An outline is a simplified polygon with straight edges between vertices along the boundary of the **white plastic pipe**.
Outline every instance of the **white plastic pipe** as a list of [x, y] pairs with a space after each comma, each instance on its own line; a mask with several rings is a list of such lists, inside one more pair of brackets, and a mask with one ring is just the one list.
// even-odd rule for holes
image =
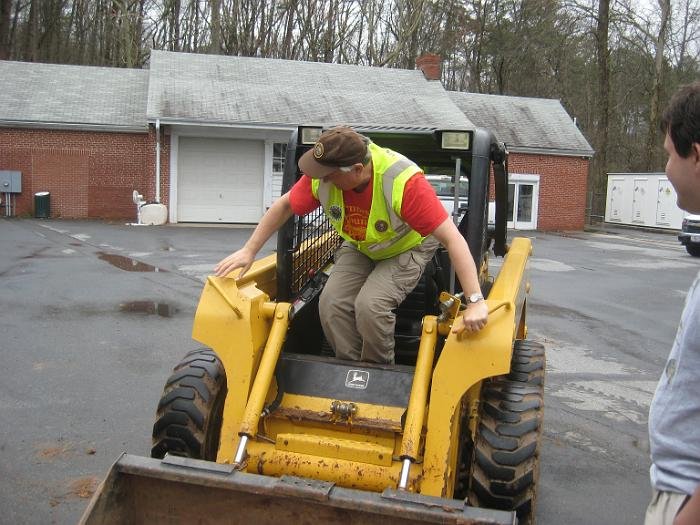
[[156, 158], [155, 193], [155, 199], [157, 203], [160, 203], [160, 151], [161, 147], [160, 142], [160, 122], [158, 118], [156, 121]]

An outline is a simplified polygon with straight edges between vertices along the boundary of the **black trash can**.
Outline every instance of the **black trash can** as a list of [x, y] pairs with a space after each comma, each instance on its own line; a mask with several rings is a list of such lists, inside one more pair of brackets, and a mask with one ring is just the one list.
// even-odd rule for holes
[[35, 217], [38, 218], [50, 218], [50, 193], [45, 191], [43, 192], [34, 193]]

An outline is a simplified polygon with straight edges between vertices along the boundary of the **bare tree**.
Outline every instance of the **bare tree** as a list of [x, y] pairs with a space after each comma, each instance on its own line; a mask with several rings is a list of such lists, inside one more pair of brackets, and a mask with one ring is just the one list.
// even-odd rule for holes
[[211, 41], [209, 47], [209, 52], [213, 54], [219, 54], [221, 51], [221, 36], [222, 31], [221, 22], [221, 4], [220, 0], [210, 0], [211, 18]]
[[647, 134], [645, 164], [646, 170], [651, 171], [654, 167], [654, 152], [658, 150], [658, 138], [659, 112], [663, 71], [665, 63], [664, 53], [666, 46], [667, 31], [671, 7], [671, 0], [658, 0], [660, 11], [660, 20], [658, 32], [655, 41], [655, 47], [654, 68], [652, 86], [650, 98], [650, 108], [648, 130]]
[[7, 60], [10, 55], [10, 28], [12, 1], [10, 0], [0, 0], [0, 60]]
[[589, 190], [592, 194], [592, 215], [601, 215], [604, 208], [604, 189], [606, 185], [607, 159], [609, 142], [610, 90], [609, 43], [609, 23], [610, 7], [609, 0], [598, 0], [597, 23], [595, 32], [596, 46], [596, 57], [598, 68], [598, 107], [597, 144], [596, 161], [589, 177]]
[[677, 12], [669, 21], [672, 29], [668, 32], [672, 63], [676, 66], [676, 75], [678, 83], [686, 83], [698, 78], [698, 61], [700, 50], [700, 4], [695, 0], [679, 0]]
[[29, 61], [36, 61], [38, 57], [38, 19], [39, 15], [38, 12], [39, 4], [38, 0], [30, 0], [29, 7], [29, 13], [25, 31], [24, 42], [24, 46], [22, 55], [24, 60]]

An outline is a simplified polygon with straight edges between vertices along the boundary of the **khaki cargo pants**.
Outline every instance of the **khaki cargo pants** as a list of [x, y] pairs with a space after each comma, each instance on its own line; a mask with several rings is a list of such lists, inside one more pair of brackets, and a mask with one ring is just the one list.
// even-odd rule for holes
[[335, 254], [335, 264], [320, 297], [319, 310], [322, 327], [327, 340], [333, 348], [337, 358], [378, 363], [394, 363], [394, 332], [396, 317], [393, 311], [416, 286], [424, 269], [440, 244], [431, 235], [420, 245], [400, 255], [382, 261], [374, 261], [354, 248], [350, 243], [344, 242]]
[[653, 493], [651, 501], [647, 509], [645, 517], [644, 525], [672, 525], [675, 518], [690, 497], [686, 494], [664, 491], [652, 489]]

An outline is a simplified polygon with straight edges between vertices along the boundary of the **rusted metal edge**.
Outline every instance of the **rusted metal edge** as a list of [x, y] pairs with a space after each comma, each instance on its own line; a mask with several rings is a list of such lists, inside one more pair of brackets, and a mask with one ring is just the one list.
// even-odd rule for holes
[[514, 512], [476, 508], [468, 506], [461, 500], [453, 500], [388, 489], [381, 494], [336, 486], [332, 483], [289, 476], [278, 478], [232, 470], [229, 466], [206, 461], [182, 458], [163, 460], [124, 454], [114, 464], [107, 477], [113, 480], [120, 476], [137, 476], [246, 493], [294, 501], [300, 499], [343, 509], [358, 510], [367, 515], [395, 515], [399, 513], [409, 519], [432, 523], [463, 525], [513, 525], [518, 522]]

